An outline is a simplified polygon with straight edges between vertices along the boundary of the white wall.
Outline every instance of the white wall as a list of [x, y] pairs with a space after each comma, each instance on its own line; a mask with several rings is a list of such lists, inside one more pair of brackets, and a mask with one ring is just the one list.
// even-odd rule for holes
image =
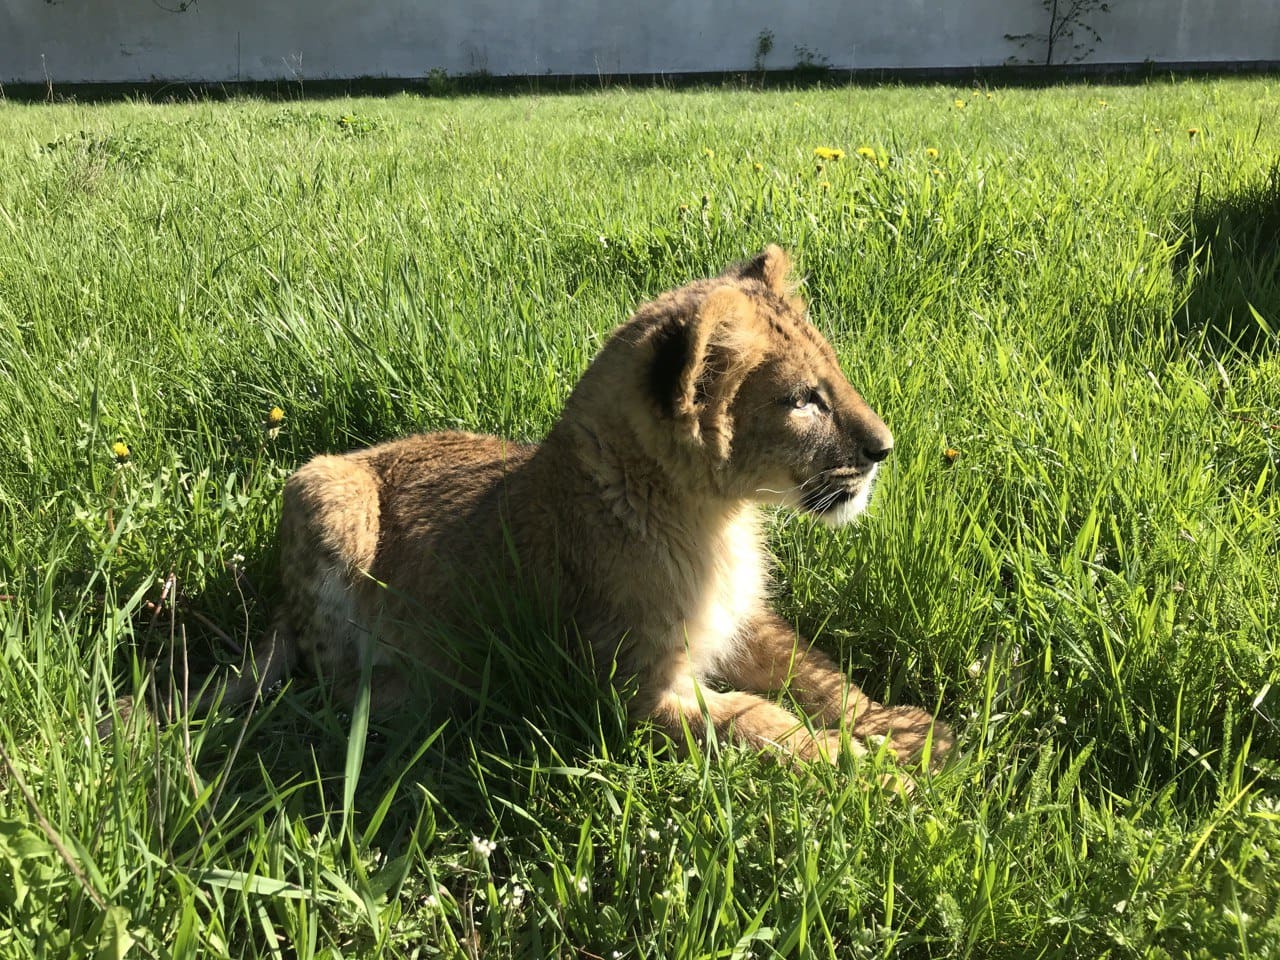
[[[1003, 35], [1042, 30], [1046, 16], [1039, 0], [671, 0], [590, 2], [586, 0], [198, 0], [183, 14], [164, 11], [179, 0], [0, 0], [0, 82], [43, 82], [46, 74], [54, 83], [165, 80], [213, 81], [423, 76], [436, 67], [453, 74], [483, 71], [500, 75], [691, 72], [750, 70], [761, 30], [774, 32], [774, 48], [764, 65], [775, 70], [796, 65], [800, 45], [835, 68], [956, 67], [1002, 64], [1011, 56], [1035, 59], [1039, 52], [1010, 43]], [[1280, 0], [1111, 0], [1111, 11], [1092, 15], [1103, 41], [1088, 59], [1100, 62], [1280, 60]]]

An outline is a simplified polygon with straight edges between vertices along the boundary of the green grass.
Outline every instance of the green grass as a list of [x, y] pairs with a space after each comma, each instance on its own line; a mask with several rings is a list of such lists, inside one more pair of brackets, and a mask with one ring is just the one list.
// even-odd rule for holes
[[[1280, 87], [1258, 78], [1035, 90], [931, 87], [789, 91], [613, 92], [573, 96], [100, 106], [0, 104], [0, 768], [0, 956], [493, 956], [1280, 957], [1280, 350]], [[848, 531], [782, 515], [772, 527], [781, 607], [880, 697], [937, 706], [961, 733], [958, 761], [904, 802], [871, 789], [875, 763], [791, 770], [733, 750], [687, 760], [622, 726], [619, 694], [599, 694], [546, 652], [555, 644], [529, 623], [490, 624], [495, 660], [475, 718], [409, 718], [350, 741], [354, 719], [299, 683], [253, 711], [153, 728], [138, 714], [98, 738], [95, 726], [117, 697], [142, 693], [155, 659], [228, 660], [266, 626], [277, 577], [274, 529], [283, 477], [308, 457], [422, 429], [458, 427], [537, 439], [608, 330], [644, 299], [772, 242], [794, 251], [815, 318], [898, 441], [868, 520]], [[276, 404], [287, 417], [274, 437], [262, 425]], [[816, 170], [820, 144], [849, 154]]]

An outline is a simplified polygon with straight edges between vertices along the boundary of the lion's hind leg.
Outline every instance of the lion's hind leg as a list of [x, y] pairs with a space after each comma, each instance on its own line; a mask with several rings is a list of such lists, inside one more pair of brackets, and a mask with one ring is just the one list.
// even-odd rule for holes
[[286, 483], [280, 533], [283, 597], [279, 618], [302, 655], [323, 678], [347, 677], [360, 670], [364, 649], [369, 641], [370, 616], [361, 601], [368, 587], [368, 571], [373, 564], [379, 541], [380, 506], [378, 477], [358, 457], [318, 456], [298, 470]]

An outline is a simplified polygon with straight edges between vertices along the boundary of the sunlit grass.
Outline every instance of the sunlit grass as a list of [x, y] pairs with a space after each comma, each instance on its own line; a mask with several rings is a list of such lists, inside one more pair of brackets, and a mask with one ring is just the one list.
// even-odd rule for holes
[[[167, 105], [0, 105], [0, 746], [0, 956], [53, 956], [129, 946], [140, 956], [727, 956], [1224, 957], [1280, 954], [1280, 793], [1277, 789], [1280, 607], [1280, 194], [1276, 83], [1262, 78], [1040, 90], [925, 87]], [[150, 686], [148, 662], [186, 651], [196, 675], [264, 630], [277, 580], [274, 529], [283, 477], [307, 457], [422, 429], [460, 428], [539, 438], [606, 333], [644, 299], [770, 243], [793, 251], [815, 319], [897, 441], [867, 520], [844, 531], [781, 515], [772, 529], [781, 607], [879, 697], [937, 707], [961, 734], [958, 760], [906, 802], [874, 789], [868, 765], [789, 770], [734, 751], [684, 759], [623, 725], [620, 692], [602, 695], [530, 621], [486, 625], [492, 663], [475, 718], [409, 717], [349, 742], [354, 719], [305, 685], [274, 694], [253, 712], [153, 728], [140, 712], [97, 731], [116, 699]]]

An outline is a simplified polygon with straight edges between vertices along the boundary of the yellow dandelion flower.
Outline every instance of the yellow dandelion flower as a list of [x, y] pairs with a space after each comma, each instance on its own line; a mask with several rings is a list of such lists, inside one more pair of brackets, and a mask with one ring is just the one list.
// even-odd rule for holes
[[1153, 132], [1157, 134], [1161, 133], [1162, 132], [1162, 128], [1158, 126], [1154, 126], [1156, 127], [1153, 127]]
[[833, 161], [837, 161], [844, 158], [845, 154], [843, 149], [821, 146], [814, 149], [814, 153], [819, 159]]
[[875, 149], [869, 146], [859, 146], [856, 151], [859, 157], [868, 160], [873, 161], [877, 160], [877, 154]]
[[936, 167], [935, 167], [930, 170], [931, 175], [941, 179], [945, 177], [945, 173]]
[[994, 99], [994, 97], [992, 93], [988, 92], [987, 94], [986, 92], [986, 99], [990, 101]]
[[273, 406], [269, 412], [267, 418], [268, 423], [273, 426], [277, 426], [281, 424], [285, 418], [285, 412], [280, 406]]
[[678, 209], [679, 213], [683, 214], [688, 212], [689, 208], [688, 204], [680, 204]]
[[1108, 100], [1103, 99], [1099, 99], [1095, 102], [1101, 107], [1105, 108], [1109, 106]]
[[714, 159], [715, 155], [714, 150], [710, 148], [704, 147], [703, 152], [706, 158], [710, 159]]
[[1188, 127], [1187, 132], [1189, 138], [1193, 139], [1201, 133], [1200, 128], [1194, 127]]
[[127, 444], [122, 441], [117, 441], [112, 445], [111, 449], [118, 462], [122, 463], [128, 460], [132, 454]]
[[828, 191], [831, 187], [831, 183], [828, 181], [822, 181], [819, 186], [824, 191]]
[[940, 155], [939, 149], [930, 147], [925, 150], [927, 159], [932, 160], [937, 160]]
[[954, 108], [959, 109], [963, 109], [966, 105], [964, 99], [958, 98], [953, 101]]
[[763, 170], [763, 164], [759, 162], [755, 162], [753, 165], [753, 170], [758, 172]]
[[943, 452], [944, 459], [949, 463], [953, 463], [959, 456], [959, 452], [956, 448], [950, 447], [946, 447]]

